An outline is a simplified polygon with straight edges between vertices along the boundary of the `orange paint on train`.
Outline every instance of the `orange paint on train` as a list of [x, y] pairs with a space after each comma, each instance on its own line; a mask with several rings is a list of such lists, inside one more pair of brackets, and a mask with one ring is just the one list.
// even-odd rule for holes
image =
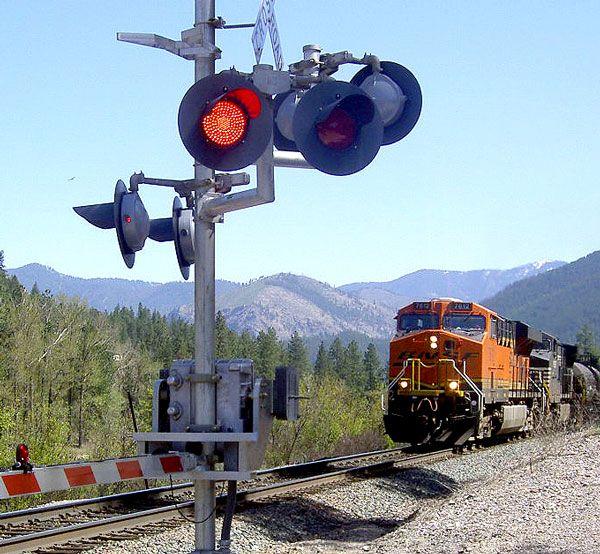
[[[452, 394], [447, 385], [451, 380], [462, 381], [449, 360], [453, 360], [460, 369], [465, 368], [467, 374], [481, 389], [514, 391], [527, 390], [529, 377], [529, 358], [515, 353], [515, 339], [503, 318], [496, 313], [476, 303], [441, 299], [428, 302], [415, 302], [399, 310], [397, 317], [398, 327], [396, 336], [391, 340], [389, 377], [392, 381], [402, 369], [412, 371], [410, 360], [420, 360], [420, 374], [407, 376], [420, 387], [417, 391], [413, 386], [396, 390], [400, 394], [425, 394], [429, 391], [437, 390]], [[461, 320], [475, 327], [460, 327]], [[461, 393], [462, 385], [455, 393]]]

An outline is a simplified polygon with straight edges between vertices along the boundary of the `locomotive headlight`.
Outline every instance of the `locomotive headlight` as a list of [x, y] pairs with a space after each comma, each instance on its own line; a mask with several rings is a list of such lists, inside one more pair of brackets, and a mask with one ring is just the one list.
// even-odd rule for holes
[[458, 389], [459, 385], [458, 381], [453, 380], [448, 383], [448, 385], [449, 389], [454, 391]]
[[430, 341], [433, 343], [437, 343], [438, 339], [437, 336], [432, 335], [431, 337], [430, 335]]
[[431, 342], [430, 344], [430, 348], [432, 349], [436, 349], [438, 347], [437, 342]]
[[404, 389], [408, 388], [409, 384], [409, 381], [407, 380], [401, 380], [399, 384], [402, 389]]

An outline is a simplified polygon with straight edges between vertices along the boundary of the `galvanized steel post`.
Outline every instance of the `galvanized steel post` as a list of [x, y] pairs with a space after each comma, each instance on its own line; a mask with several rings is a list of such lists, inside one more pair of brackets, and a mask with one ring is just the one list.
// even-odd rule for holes
[[[195, 318], [195, 374], [214, 374], [215, 273], [215, 223], [201, 217], [201, 206], [204, 201], [205, 191], [199, 188], [196, 192], [195, 231]], [[208, 480], [196, 480], [194, 484], [195, 492], [195, 553], [215, 552], [215, 482]], [[216, 388], [214, 382], [195, 382], [193, 403], [195, 413], [194, 420], [196, 425], [203, 427], [216, 425]], [[215, 44], [215, 28], [210, 22], [215, 18], [215, 0], [195, 0], [195, 29], [197, 33], [197, 45], [211, 50]], [[215, 72], [215, 60], [213, 56], [207, 57], [203, 55], [195, 58], [195, 82]], [[198, 184], [203, 181], [214, 177], [214, 171], [195, 161], [195, 179]], [[207, 470], [213, 467], [212, 457], [214, 445], [204, 444], [204, 452], [207, 456]]]

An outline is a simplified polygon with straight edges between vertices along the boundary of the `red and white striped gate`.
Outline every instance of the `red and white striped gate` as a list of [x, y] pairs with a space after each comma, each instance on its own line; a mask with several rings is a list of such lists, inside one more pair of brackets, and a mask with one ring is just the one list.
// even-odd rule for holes
[[149, 455], [127, 458], [112, 459], [94, 462], [85, 462], [60, 465], [35, 467], [32, 472], [25, 473], [21, 470], [8, 471], [0, 473], [0, 499], [6, 499], [14, 497], [38, 493], [43, 493], [69, 489], [88, 485], [107, 484], [136, 479], [163, 479], [172, 475], [178, 479], [187, 478], [183, 475], [195, 469], [198, 460], [195, 455], [184, 453], [172, 453], [163, 455]]

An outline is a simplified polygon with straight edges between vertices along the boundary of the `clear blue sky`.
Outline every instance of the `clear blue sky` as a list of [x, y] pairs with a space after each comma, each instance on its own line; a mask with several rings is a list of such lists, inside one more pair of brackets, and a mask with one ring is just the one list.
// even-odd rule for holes
[[[600, 248], [600, 2], [488, 2], [318, 1], [288, 2], [277, 0], [276, 11], [286, 63], [300, 59], [302, 44], [318, 43], [327, 51], [349, 50], [358, 55], [368, 51], [410, 67], [421, 83], [425, 102], [419, 124], [405, 140], [382, 149], [370, 167], [350, 177], [333, 177], [313, 171], [277, 169], [275, 204], [230, 214], [217, 229], [217, 276], [238, 281], [284, 271], [309, 275], [336, 284], [360, 280], [385, 280], [422, 267], [450, 269], [504, 268], [544, 258], [572, 260]], [[169, 0], [13, 2], [2, 0], [2, 93], [0, 138], [1, 192], [0, 244], [10, 268], [36, 261], [78, 276], [114, 276], [166, 282], [180, 278], [171, 244], [148, 243], [131, 271], [121, 261], [113, 231], [96, 230], [74, 214], [70, 206], [110, 200], [115, 181], [141, 169], [151, 177], [189, 178], [192, 174], [191, 160], [179, 140], [176, 119], [179, 101], [192, 82], [193, 64], [162, 51], [116, 42], [116, 31], [153, 32], [174, 38], [194, 21], [192, 0]], [[251, 30], [218, 31], [218, 42], [224, 53], [219, 67], [252, 68]], [[230, 23], [254, 21], [259, 0], [217, 1], [217, 12]], [[147, 189], [143, 197], [151, 217], [167, 217], [173, 197], [165, 189]]]

